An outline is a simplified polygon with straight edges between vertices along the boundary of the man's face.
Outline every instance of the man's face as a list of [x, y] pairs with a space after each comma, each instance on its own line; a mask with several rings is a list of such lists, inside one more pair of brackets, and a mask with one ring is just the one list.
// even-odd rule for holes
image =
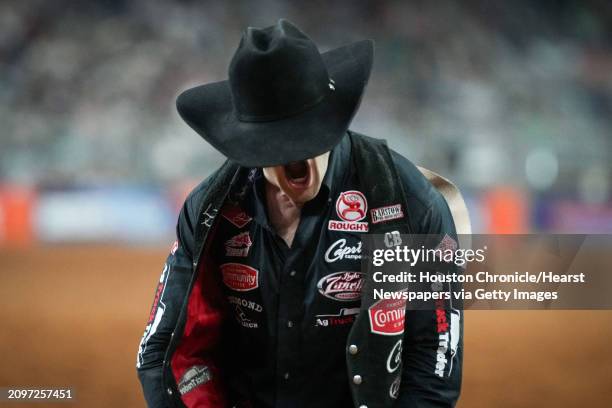
[[263, 168], [263, 172], [266, 179], [269, 183], [276, 187], [294, 203], [299, 206], [312, 199], [318, 194], [325, 174], [327, 169], [329, 157], [329, 151], [313, 158], [278, 166]]

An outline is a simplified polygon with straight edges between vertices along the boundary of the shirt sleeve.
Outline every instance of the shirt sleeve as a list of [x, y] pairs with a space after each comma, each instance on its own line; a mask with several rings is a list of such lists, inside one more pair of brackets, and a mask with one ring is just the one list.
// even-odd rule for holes
[[144, 396], [149, 408], [163, 408], [169, 406], [166, 397], [162, 381], [162, 376], [165, 356], [172, 336], [176, 326], [181, 307], [187, 293], [193, 270], [192, 266], [195, 241], [194, 236], [197, 211], [194, 207], [193, 194], [209, 187], [212, 176], [196, 187], [186, 200], [180, 212], [176, 228], [176, 240], [167, 257], [155, 290], [153, 304], [151, 308], [143, 336], [138, 347], [136, 367], [138, 376], [142, 386]]
[[[399, 394], [395, 408], [454, 407], [459, 397], [462, 377], [462, 355], [463, 317], [461, 309], [451, 299], [433, 304], [430, 310], [407, 310], [406, 315], [405, 330], [402, 348], [403, 368]], [[427, 182], [418, 186], [420, 191], [415, 191], [414, 183], [410, 186], [412, 195], [419, 195], [421, 203], [427, 205], [418, 220], [413, 220], [413, 231], [419, 234], [427, 234], [446, 245], [457, 245], [457, 238], [453, 219], [444, 197]], [[413, 164], [404, 162], [398, 165], [401, 177], [406, 179], [405, 173], [412, 171]], [[452, 262], [442, 267], [446, 273], [456, 270], [456, 266]], [[408, 178], [413, 180], [418, 176], [411, 174]]]

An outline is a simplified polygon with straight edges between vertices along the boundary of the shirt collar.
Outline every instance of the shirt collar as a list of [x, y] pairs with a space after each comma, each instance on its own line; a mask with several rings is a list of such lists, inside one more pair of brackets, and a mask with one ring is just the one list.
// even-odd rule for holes
[[[338, 190], [344, 183], [350, 158], [351, 148], [348, 132], [332, 150], [330, 154], [327, 171], [325, 175], [318, 195], [304, 206], [303, 211], [308, 212], [312, 210], [317, 211], [339, 194]], [[262, 169], [258, 168], [253, 181], [253, 187], [248, 197], [247, 211], [251, 214], [257, 223], [272, 231], [267, 215], [265, 192], [265, 179]]]

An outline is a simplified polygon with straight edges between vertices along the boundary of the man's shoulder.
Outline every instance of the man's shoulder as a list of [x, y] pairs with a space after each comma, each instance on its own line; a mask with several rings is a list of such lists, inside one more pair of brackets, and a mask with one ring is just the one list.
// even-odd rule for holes
[[200, 182], [189, 192], [185, 200], [183, 210], [185, 216], [192, 220], [197, 216], [204, 201], [214, 193], [211, 189], [219, 190], [219, 193], [225, 187], [230, 187], [223, 185], [219, 185], [218, 178], [223, 177], [225, 173], [230, 172], [233, 174], [239, 167], [235, 164], [227, 161]]
[[[421, 222], [423, 218], [430, 216], [432, 212], [445, 215], [448, 211], [446, 201], [442, 195], [413, 162], [396, 151], [387, 146], [394, 166], [396, 169], [401, 182], [405, 195], [407, 208], [411, 215], [414, 223], [413, 227], [415, 231], [420, 230]], [[364, 144], [376, 145], [380, 146], [386, 142], [382, 139], [373, 138], [354, 132], [352, 133], [363, 140]]]
[[414, 213], [413, 226], [414, 230], [425, 233], [445, 231], [444, 232], [454, 231], [453, 218], [445, 198], [442, 194], [428, 179], [417, 166], [400, 154], [391, 149], [391, 155], [398, 172], [404, 188], [408, 206], [416, 210]]
[[415, 200], [425, 208], [429, 208], [440, 200], [442, 197], [438, 190], [434, 187], [414, 163], [393, 149], [389, 149], [394, 164], [402, 181], [407, 198]]

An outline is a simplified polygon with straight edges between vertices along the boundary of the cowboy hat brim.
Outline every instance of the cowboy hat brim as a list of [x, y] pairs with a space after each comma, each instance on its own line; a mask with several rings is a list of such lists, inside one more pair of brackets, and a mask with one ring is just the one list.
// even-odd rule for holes
[[321, 54], [335, 89], [328, 93], [324, 99], [312, 107], [295, 115], [273, 121], [253, 122], [240, 121], [235, 114], [228, 80], [208, 84], [185, 90], [177, 99], [177, 110], [184, 121], [214, 147], [230, 159], [245, 167], [265, 167], [285, 164], [314, 157], [331, 150], [341, 139], [346, 132], [358, 108], [371, 71], [373, 56], [373, 40], [365, 40], [328, 51]]

